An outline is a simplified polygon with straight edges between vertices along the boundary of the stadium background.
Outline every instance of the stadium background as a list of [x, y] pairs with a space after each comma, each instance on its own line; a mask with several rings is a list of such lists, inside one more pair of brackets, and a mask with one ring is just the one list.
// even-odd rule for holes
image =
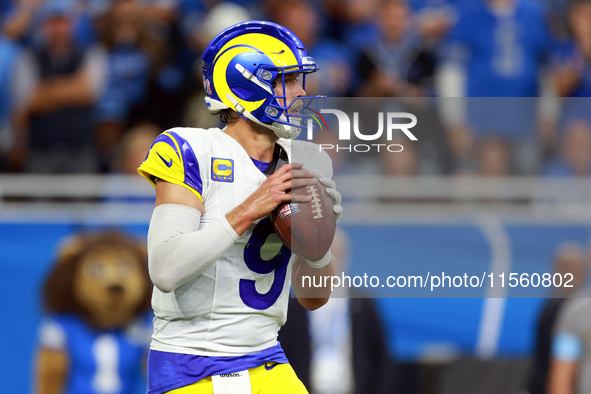
[[[0, 375], [6, 392], [30, 392], [40, 310], [39, 291], [61, 238], [79, 230], [118, 227], [143, 240], [153, 204], [153, 190], [133, 173], [156, 133], [177, 125], [215, 127], [218, 121], [204, 110], [198, 58], [204, 44], [224, 26], [254, 17], [282, 23], [300, 36], [322, 69], [320, 77], [311, 80], [307, 92], [339, 97], [414, 97], [400, 104], [420, 113], [416, 146], [404, 141], [404, 155], [334, 155], [336, 180], [343, 191], [346, 216], [342, 223], [351, 241], [351, 275], [370, 273], [386, 277], [403, 266], [466, 265], [486, 268], [499, 261], [512, 272], [551, 272], [555, 251], [564, 242], [575, 241], [587, 248], [590, 232], [588, 176], [591, 170], [591, 114], [587, 97], [591, 92], [591, 64], [587, 34], [591, 29], [591, 7], [587, 1], [544, 0], [516, 0], [517, 13], [491, 12], [507, 1], [414, 0], [409, 2], [368, 0], [334, 1], [239, 1], [228, 3], [195, 0], [153, 1], [6, 0], [0, 3], [2, 37], [0, 41], [0, 248], [0, 306], [5, 318], [0, 329]], [[536, 320], [547, 293], [542, 291], [533, 298], [464, 298], [378, 298], [391, 356], [402, 363], [439, 366], [467, 358], [483, 362], [482, 379], [492, 367], [485, 361], [517, 362], [520, 375], [501, 375], [518, 380], [514, 386], [523, 387], [532, 350]], [[32, 52], [65, 43], [76, 47], [85, 61], [77, 64], [86, 74], [85, 82], [73, 89], [67, 79], [44, 81]], [[64, 100], [56, 107], [34, 107], [34, 100]], [[70, 101], [56, 93], [69, 89]], [[336, 137], [327, 135], [320, 142], [330, 143]], [[373, 187], [358, 186], [374, 179]], [[463, 187], [453, 187], [460, 177]]]

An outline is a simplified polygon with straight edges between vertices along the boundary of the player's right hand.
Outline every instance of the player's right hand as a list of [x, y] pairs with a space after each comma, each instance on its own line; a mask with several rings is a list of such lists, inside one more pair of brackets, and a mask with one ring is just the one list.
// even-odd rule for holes
[[303, 169], [303, 163], [284, 164], [264, 182], [245, 202], [249, 207], [249, 214], [253, 221], [268, 216], [281, 202], [290, 202], [303, 203], [311, 201], [311, 196], [305, 195], [291, 194], [290, 190], [315, 184], [316, 182], [312, 173]]

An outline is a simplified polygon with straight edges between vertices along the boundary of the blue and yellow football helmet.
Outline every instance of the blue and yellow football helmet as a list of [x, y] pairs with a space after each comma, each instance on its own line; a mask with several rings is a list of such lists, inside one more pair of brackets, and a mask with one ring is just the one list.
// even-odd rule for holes
[[289, 109], [296, 101], [301, 101], [304, 107], [319, 106], [319, 100], [325, 100], [326, 96], [312, 96], [300, 97], [288, 104], [286, 97], [276, 95], [273, 88], [273, 82], [280, 75], [285, 93], [285, 74], [297, 72], [303, 76], [303, 87], [305, 91], [305, 75], [317, 71], [319, 67], [308, 54], [301, 40], [293, 33], [284, 27], [275, 23], [260, 21], [249, 21], [234, 25], [218, 34], [209, 44], [203, 54], [203, 78], [206, 95], [205, 102], [210, 111], [215, 113], [228, 108], [234, 110], [244, 118], [271, 129], [279, 138], [295, 138], [299, 134], [303, 116], [299, 114], [290, 114]]

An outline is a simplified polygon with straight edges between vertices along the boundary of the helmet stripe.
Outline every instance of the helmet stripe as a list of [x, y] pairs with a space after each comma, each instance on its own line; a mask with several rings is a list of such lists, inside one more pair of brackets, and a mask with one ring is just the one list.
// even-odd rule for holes
[[234, 38], [224, 45], [219, 52], [214, 61], [227, 49], [233, 46], [252, 46], [267, 55], [277, 67], [294, 66], [298, 65], [297, 58], [291, 49], [287, 45], [277, 38], [265, 34], [255, 33], [249, 33]]

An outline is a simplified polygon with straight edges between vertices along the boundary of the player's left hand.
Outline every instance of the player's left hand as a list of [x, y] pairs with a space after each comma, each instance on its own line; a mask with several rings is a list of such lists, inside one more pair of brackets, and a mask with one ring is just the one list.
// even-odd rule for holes
[[320, 183], [325, 186], [326, 192], [332, 199], [334, 203], [333, 211], [336, 215], [337, 223], [340, 219], [343, 211], [342, 205], [341, 207], [342, 198], [341, 194], [336, 190], [336, 183], [332, 180], [316, 172], [312, 172], [318, 177]]

